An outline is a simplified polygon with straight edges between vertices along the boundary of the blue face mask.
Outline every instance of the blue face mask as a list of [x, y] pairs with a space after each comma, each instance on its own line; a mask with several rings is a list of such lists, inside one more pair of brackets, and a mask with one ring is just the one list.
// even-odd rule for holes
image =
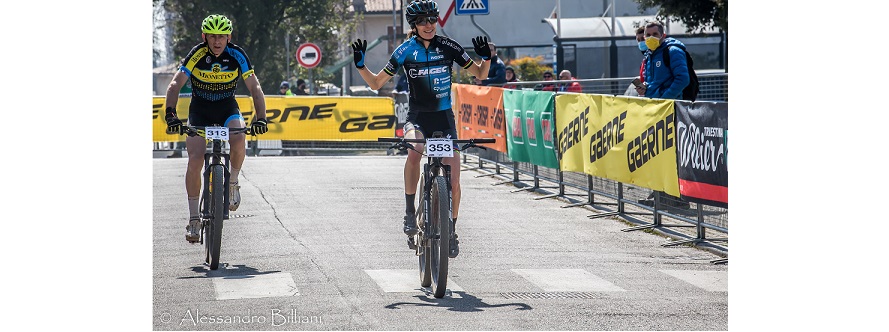
[[640, 41], [638, 44], [639, 49], [643, 52], [648, 51], [648, 47], [645, 42], [646, 41]]

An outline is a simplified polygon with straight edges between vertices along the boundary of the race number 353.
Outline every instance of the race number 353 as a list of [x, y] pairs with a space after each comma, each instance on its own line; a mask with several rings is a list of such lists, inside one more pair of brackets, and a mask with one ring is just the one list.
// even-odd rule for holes
[[454, 153], [452, 140], [444, 138], [431, 138], [427, 139], [426, 146], [426, 155], [429, 157], [453, 157]]

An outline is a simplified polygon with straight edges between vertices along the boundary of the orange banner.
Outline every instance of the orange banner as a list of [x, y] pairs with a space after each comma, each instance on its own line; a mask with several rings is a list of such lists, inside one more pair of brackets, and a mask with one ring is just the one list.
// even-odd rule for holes
[[458, 129], [458, 135], [460, 139], [479, 138], [495, 138], [497, 142], [490, 144], [481, 144], [487, 147], [506, 154], [506, 145], [503, 103], [503, 89], [498, 87], [481, 86], [460, 84], [452, 84], [452, 91], [456, 92], [455, 106], [454, 110]]

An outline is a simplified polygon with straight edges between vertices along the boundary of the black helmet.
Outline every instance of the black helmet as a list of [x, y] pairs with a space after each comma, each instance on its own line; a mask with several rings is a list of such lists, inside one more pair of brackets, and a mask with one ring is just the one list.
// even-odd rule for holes
[[439, 10], [436, 2], [429, 0], [413, 0], [407, 7], [405, 12], [408, 23], [412, 26], [416, 24], [417, 20], [421, 17], [439, 17]]

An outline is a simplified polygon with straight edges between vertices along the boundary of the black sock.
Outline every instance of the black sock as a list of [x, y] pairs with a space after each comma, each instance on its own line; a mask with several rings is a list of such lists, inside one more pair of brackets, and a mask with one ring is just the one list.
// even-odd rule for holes
[[416, 194], [405, 194], [406, 204], [406, 215], [414, 215], [416, 211], [415, 206], [415, 198]]
[[456, 224], [457, 218], [452, 218], [452, 225], [455, 225]]

